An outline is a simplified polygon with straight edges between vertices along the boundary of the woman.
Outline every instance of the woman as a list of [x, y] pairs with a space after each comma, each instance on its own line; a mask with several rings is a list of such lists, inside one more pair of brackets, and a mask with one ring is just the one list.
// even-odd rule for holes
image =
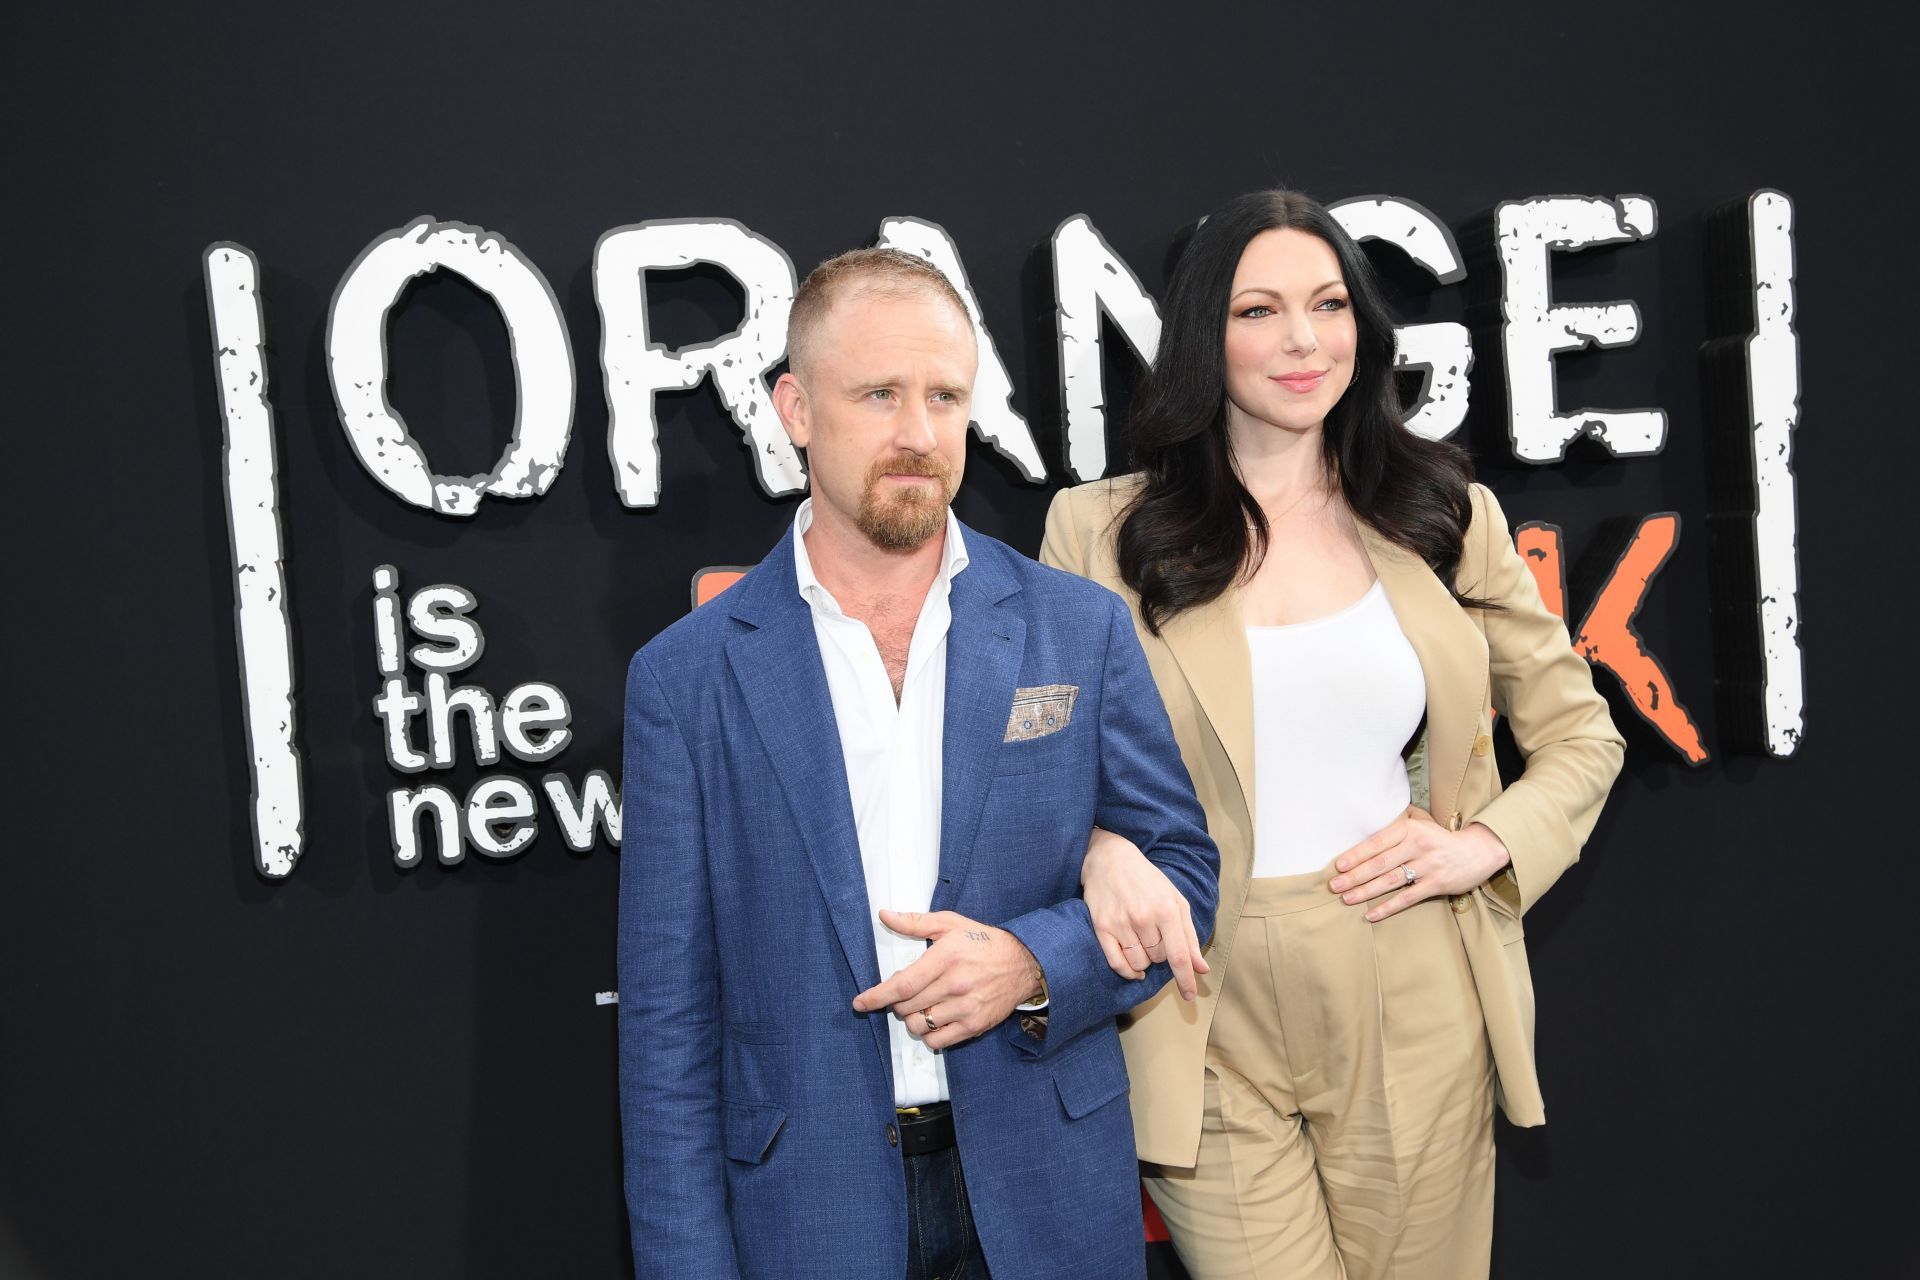
[[[1173, 271], [1155, 365], [1137, 393], [1131, 446], [1138, 473], [1059, 493], [1049, 514], [1042, 559], [1103, 582], [1127, 597], [1222, 859], [1220, 911], [1192, 1003], [1165, 991], [1138, 1009], [1123, 1033], [1145, 1181], [1196, 1280], [1228, 1276], [1459, 1277], [1487, 1273], [1491, 1243], [1494, 1100], [1521, 1126], [1545, 1120], [1532, 1059], [1532, 998], [1520, 917], [1576, 858], [1622, 761], [1623, 744], [1560, 620], [1544, 608], [1493, 495], [1473, 483], [1464, 452], [1405, 430], [1393, 378], [1393, 326], [1366, 260], [1323, 207], [1293, 192], [1243, 195], [1202, 223]], [[1086, 897], [1116, 969], [1137, 974], [1151, 961], [1192, 962], [1177, 894], [1124, 840], [1097, 832], [1086, 861]], [[1490, 751], [1493, 712], [1506, 716], [1527, 768], [1504, 792]]]

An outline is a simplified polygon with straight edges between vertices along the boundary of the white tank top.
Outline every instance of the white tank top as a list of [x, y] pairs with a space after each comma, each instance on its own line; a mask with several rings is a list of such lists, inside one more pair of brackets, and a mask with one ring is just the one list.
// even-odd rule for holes
[[1253, 876], [1275, 877], [1320, 871], [1340, 853], [1390, 823], [1410, 803], [1408, 778], [1401, 752], [1425, 714], [1426, 687], [1418, 657], [1405, 636], [1378, 580], [1356, 603], [1336, 613], [1298, 624], [1246, 628], [1251, 658], [1254, 723], [1255, 839]]

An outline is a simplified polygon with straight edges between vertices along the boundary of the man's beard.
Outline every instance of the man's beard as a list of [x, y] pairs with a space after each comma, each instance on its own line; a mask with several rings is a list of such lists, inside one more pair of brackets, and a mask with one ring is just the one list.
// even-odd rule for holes
[[[953, 488], [951, 467], [938, 456], [905, 454], [878, 460], [869, 468], [856, 521], [857, 527], [874, 544], [886, 550], [905, 551], [920, 547], [944, 528]], [[937, 482], [933, 488], [915, 486], [893, 487], [883, 496], [880, 487], [888, 474], [931, 477]]]

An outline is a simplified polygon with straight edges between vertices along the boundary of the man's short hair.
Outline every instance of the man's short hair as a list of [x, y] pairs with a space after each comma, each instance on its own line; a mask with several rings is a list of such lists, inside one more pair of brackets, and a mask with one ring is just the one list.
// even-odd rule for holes
[[788, 366], [798, 371], [810, 357], [822, 321], [835, 303], [854, 297], [902, 298], [919, 295], [930, 296], [950, 302], [971, 328], [971, 320], [965, 303], [947, 276], [932, 262], [913, 254], [885, 246], [852, 250], [823, 261], [811, 271], [799, 289], [791, 309], [788, 330]]

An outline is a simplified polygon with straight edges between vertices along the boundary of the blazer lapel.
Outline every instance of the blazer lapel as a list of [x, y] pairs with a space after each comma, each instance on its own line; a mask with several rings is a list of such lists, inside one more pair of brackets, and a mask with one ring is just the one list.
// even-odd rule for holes
[[1234, 770], [1250, 817], [1253, 813], [1255, 787], [1253, 717], [1251, 691], [1251, 658], [1237, 588], [1231, 588], [1206, 605], [1181, 612], [1163, 626], [1161, 638], [1178, 664], [1211, 727], [1221, 741]]
[[1427, 726], [1431, 813], [1445, 825], [1455, 810], [1487, 692], [1488, 652], [1484, 636], [1425, 562], [1388, 540], [1363, 522], [1358, 524], [1362, 539], [1402, 629], [1421, 662], [1427, 693]]
[[1001, 561], [999, 549], [969, 530], [969, 565], [952, 580], [942, 750], [942, 801], [940, 871], [930, 910], [950, 910], [964, 881], [1005, 730], [1024, 656], [1026, 621], [1019, 612], [1001, 603], [1019, 592], [1019, 584]]
[[[752, 628], [727, 642], [727, 655], [746, 708], [760, 736], [812, 864], [839, 941], [860, 991], [879, 983], [880, 975], [857, 833], [831, 699], [809, 608], [796, 589], [790, 531], [753, 576], [730, 590], [720, 603]], [[884, 1018], [872, 1018], [880, 1036], [885, 1037]], [[754, 786], [756, 779], [740, 779], [740, 786]]]

